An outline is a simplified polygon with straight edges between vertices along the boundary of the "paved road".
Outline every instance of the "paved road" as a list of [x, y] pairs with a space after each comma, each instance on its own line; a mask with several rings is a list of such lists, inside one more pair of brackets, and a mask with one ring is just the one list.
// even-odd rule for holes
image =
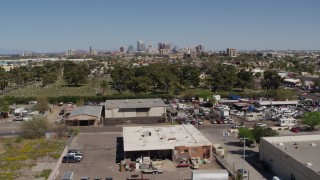
[[[228, 162], [229, 168], [235, 171], [238, 169], [243, 168], [243, 146], [239, 147], [239, 141], [236, 136], [231, 134], [227, 137], [223, 136], [223, 132], [231, 128], [231, 125], [217, 124], [206, 124], [200, 127], [200, 131], [211, 143], [215, 144], [219, 144], [227, 149], [225, 160]], [[249, 179], [259, 180], [262, 179], [271, 179], [273, 175], [272, 173], [259, 172], [258, 170], [253, 167], [254, 162], [258, 161], [258, 151], [259, 153], [258, 147], [252, 148], [245, 147], [246, 149], [246, 157], [245, 161], [244, 166], [249, 172]], [[225, 143], [227, 139], [227, 146]]]

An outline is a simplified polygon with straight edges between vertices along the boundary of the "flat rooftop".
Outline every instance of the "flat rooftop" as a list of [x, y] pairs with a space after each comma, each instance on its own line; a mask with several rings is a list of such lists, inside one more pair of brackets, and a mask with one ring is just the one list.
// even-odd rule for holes
[[124, 151], [137, 151], [158, 150], [173, 150], [177, 146], [185, 146], [189, 147], [196, 146], [212, 146], [211, 142], [204, 137], [193, 125], [172, 125], [170, 126], [162, 126], [158, 127], [152, 126], [141, 126], [127, 127], [123, 127]]
[[[294, 136], [272, 137], [266, 137], [262, 138], [264, 139], [286, 154], [299, 162], [304, 165], [309, 167], [311, 169], [316, 172], [320, 172], [320, 155], [319, 157], [320, 149], [320, 135], [302, 135], [300, 136]], [[310, 166], [306, 165], [311, 162]]]

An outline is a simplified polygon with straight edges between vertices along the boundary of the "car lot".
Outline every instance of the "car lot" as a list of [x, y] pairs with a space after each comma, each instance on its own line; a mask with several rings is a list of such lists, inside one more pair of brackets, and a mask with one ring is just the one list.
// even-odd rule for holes
[[[60, 173], [58, 179], [62, 176], [64, 172], [69, 171], [74, 172], [74, 179], [80, 179], [81, 177], [100, 178], [113, 177], [113, 179], [124, 179], [131, 178], [136, 176], [141, 177], [141, 172], [119, 172], [119, 165], [115, 163], [117, 150], [117, 137], [121, 136], [121, 132], [110, 132], [108, 133], [102, 132], [100, 133], [83, 133], [77, 136], [74, 140], [70, 148], [74, 149], [78, 149], [84, 153], [83, 159], [78, 163], [62, 163], [59, 170]], [[160, 174], [143, 174], [143, 179], [172, 179], [176, 180], [189, 179], [191, 178], [191, 169], [187, 168], [176, 168], [174, 164], [170, 161], [165, 161], [162, 169], [164, 173]]]

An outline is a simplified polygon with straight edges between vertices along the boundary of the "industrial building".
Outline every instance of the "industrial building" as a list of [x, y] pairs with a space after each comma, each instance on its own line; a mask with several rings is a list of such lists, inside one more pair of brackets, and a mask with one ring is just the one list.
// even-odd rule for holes
[[260, 160], [266, 162], [275, 173], [282, 179], [311, 180], [320, 179], [320, 158], [319, 154], [320, 150], [320, 135], [303, 135], [299, 136], [294, 136], [272, 137], [265, 137], [261, 138], [260, 145]]
[[75, 108], [77, 109], [73, 110], [67, 118], [66, 121], [66, 125], [75, 126], [93, 126], [98, 125], [101, 121], [102, 106], [84, 106], [83, 107]]
[[211, 161], [212, 154], [212, 144], [192, 125], [171, 125], [169, 126], [163, 126], [159, 127], [149, 126], [145, 126], [123, 127], [124, 151], [125, 158], [128, 159], [134, 160], [140, 157], [149, 157], [152, 159], [168, 159], [175, 160], [184, 158], [186, 159], [193, 158], [206, 159]]
[[166, 105], [162, 99], [126, 99], [122, 100], [108, 100], [104, 103], [99, 104], [104, 106], [105, 112], [105, 119], [104, 124], [119, 124], [128, 122], [135, 123], [152, 123], [160, 121], [164, 116], [166, 112]]

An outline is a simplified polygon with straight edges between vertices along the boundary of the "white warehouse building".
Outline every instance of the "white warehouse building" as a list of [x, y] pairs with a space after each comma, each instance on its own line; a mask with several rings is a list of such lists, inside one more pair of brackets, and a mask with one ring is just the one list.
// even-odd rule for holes
[[260, 159], [268, 164], [272, 170], [274, 172], [282, 179], [309, 180], [313, 180], [320, 179], [320, 158], [319, 154], [320, 150], [320, 135], [303, 135], [299, 136], [293, 136], [271, 137], [265, 137], [261, 138], [260, 145]]
[[100, 104], [103, 105], [105, 109], [105, 120], [106, 124], [114, 124], [126, 122], [138, 121], [138, 123], [149, 122], [149, 123], [155, 120], [160, 120], [165, 115], [166, 111], [166, 105], [162, 99], [156, 98], [158, 99], [134, 99], [112, 100], [108, 100], [104, 103]]

